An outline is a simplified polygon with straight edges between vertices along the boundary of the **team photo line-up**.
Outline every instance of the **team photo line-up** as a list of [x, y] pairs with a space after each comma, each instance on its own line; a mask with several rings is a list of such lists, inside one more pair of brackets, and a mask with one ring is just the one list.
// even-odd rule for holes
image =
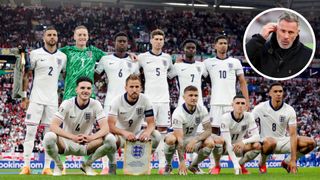
[[[318, 144], [313, 138], [297, 135], [297, 123], [295, 110], [284, 102], [285, 87], [280, 83], [269, 84], [268, 94], [271, 100], [260, 103], [251, 110], [246, 79], [240, 60], [228, 56], [228, 37], [224, 35], [217, 36], [212, 44], [217, 57], [206, 59], [202, 62], [195, 60], [198, 44], [196, 40], [186, 39], [181, 46], [185, 54], [173, 63], [171, 56], [163, 52], [165, 33], [159, 29], [153, 30], [150, 35], [151, 50], [137, 55], [128, 52], [128, 37], [126, 33], [120, 32], [114, 36], [115, 53], [109, 55], [94, 46], [87, 46], [89, 35], [87, 27], [78, 25], [74, 31], [75, 45], [57, 48], [58, 32], [54, 27], [45, 28], [43, 36], [44, 47], [30, 51], [25, 68], [22, 68], [23, 78], [21, 85], [22, 106], [26, 111], [26, 134], [23, 154], [24, 164], [19, 174], [26, 175], [31, 174], [30, 162], [38, 125], [44, 124], [44, 134], [45, 161], [42, 174], [59, 176], [65, 174], [64, 158], [69, 155], [84, 156], [85, 161], [81, 164], [81, 170], [87, 175], [97, 175], [91, 166], [95, 160], [102, 158], [103, 168], [100, 174], [116, 175], [116, 153], [119, 148], [123, 148], [127, 141], [151, 142], [151, 148], [159, 160], [159, 174], [172, 175], [172, 158], [177, 151], [179, 163], [178, 174], [187, 175], [188, 171], [194, 174], [204, 173], [197, 165], [208, 157], [212, 165], [209, 169], [209, 174], [220, 174], [220, 159], [222, 155], [230, 155], [236, 174], [251, 174], [245, 167], [245, 163], [256, 158], [260, 153], [259, 168], [260, 173], [267, 173], [266, 161], [269, 154], [291, 154], [282, 161], [281, 165], [288, 173], [297, 173], [296, 161], [300, 156], [310, 153]], [[176, 79], [179, 95], [178, 104], [171, 116], [169, 87], [167, 79]], [[95, 83], [103, 77], [107, 77], [107, 92], [103, 106], [95, 97]], [[202, 81], [211, 82], [211, 91], [210, 112], [204, 105], [202, 97]], [[63, 102], [59, 105], [58, 82], [60, 74], [64, 77]], [[185, 160], [185, 153], [191, 156], [192, 162], [187, 168]], [[93, 134], [92, 130], [96, 121], [100, 127]], [[54, 171], [50, 169], [51, 159], [55, 162]], [[30, 80], [32, 78], [32, 88], [29, 88]]]

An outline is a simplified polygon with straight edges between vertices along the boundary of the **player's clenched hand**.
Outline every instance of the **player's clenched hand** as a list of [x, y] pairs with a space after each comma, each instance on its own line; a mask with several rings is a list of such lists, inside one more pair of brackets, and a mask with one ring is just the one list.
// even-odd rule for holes
[[94, 140], [92, 137], [93, 136], [82, 134], [83, 139], [83, 143], [89, 143]]
[[27, 98], [23, 98], [21, 102], [21, 108], [25, 110], [26, 109], [28, 108], [29, 103], [29, 99]]
[[260, 34], [265, 40], [267, 39], [270, 34], [270, 33], [275, 32], [276, 32], [277, 28], [277, 24], [275, 23], [269, 23], [263, 26], [261, 31]]
[[186, 151], [187, 153], [191, 153], [195, 150], [194, 149], [196, 143], [196, 140], [194, 139], [192, 139], [186, 146]]
[[179, 176], [180, 175], [187, 175], [187, 168], [185, 164], [186, 163], [180, 163], [178, 171]]
[[150, 134], [148, 132], [144, 131], [145, 132], [141, 133], [140, 137], [139, 135], [139, 140], [143, 142], [148, 141], [150, 138]]
[[125, 139], [129, 141], [136, 141], [135, 135], [133, 133], [126, 131], [124, 134]]
[[291, 160], [288, 165], [290, 170], [290, 173], [296, 174], [297, 172], [297, 170], [296, 161]]
[[243, 149], [244, 147], [244, 143], [240, 141], [240, 142], [233, 144], [233, 151], [238, 154], [242, 154]]
[[84, 142], [84, 138], [82, 134], [77, 134], [79, 135], [75, 135], [72, 137], [72, 141], [74, 141], [76, 143], [83, 144]]

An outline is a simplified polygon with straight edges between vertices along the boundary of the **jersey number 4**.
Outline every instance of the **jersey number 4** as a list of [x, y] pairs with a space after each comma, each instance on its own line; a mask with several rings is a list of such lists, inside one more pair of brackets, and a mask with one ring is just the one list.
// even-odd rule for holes
[[78, 124], [75, 129], [75, 131], [79, 132], [80, 130], [80, 124]]

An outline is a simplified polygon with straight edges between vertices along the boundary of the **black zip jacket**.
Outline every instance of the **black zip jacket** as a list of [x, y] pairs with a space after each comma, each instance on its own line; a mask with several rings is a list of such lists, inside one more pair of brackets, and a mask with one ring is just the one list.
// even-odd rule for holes
[[283, 78], [291, 76], [297, 73], [301, 70], [307, 65], [312, 54], [312, 50], [304, 45], [299, 40], [299, 35], [295, 40], [292, 46], [288, 49], [282, 49], [278, 44], [276, 37], [276, 33], [272, 33], [271, 39], [267, 41], [259, 34], [253, 35], [251, 40], [246, 44], [246, 50], [248, 57], [250, 61], [257, 70], [266, 75], [271, 77], [278, 78]]

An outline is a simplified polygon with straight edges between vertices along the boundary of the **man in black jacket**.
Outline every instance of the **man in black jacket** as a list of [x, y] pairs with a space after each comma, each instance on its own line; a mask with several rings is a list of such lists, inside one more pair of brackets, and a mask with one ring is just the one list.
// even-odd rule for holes
[[[276, 78], [283, 78], [288, 77], [294, 75], [303, 69], [308, 63], [310, 59], [312, 54], [312, 50], [304, 45], [299, 40], [300, 24], [298, 16], [289, 12], [285, 12], [279, 16], [277, 23], [269, 23], [264, 25], [260, 33], [253, 35], [251, 40], [246, 44], [246, 51], [249, 59], [253, 66], [259, 71], [265, 75]], [[271, 36], [268, 40], [268, 38], [271, 34]]]

